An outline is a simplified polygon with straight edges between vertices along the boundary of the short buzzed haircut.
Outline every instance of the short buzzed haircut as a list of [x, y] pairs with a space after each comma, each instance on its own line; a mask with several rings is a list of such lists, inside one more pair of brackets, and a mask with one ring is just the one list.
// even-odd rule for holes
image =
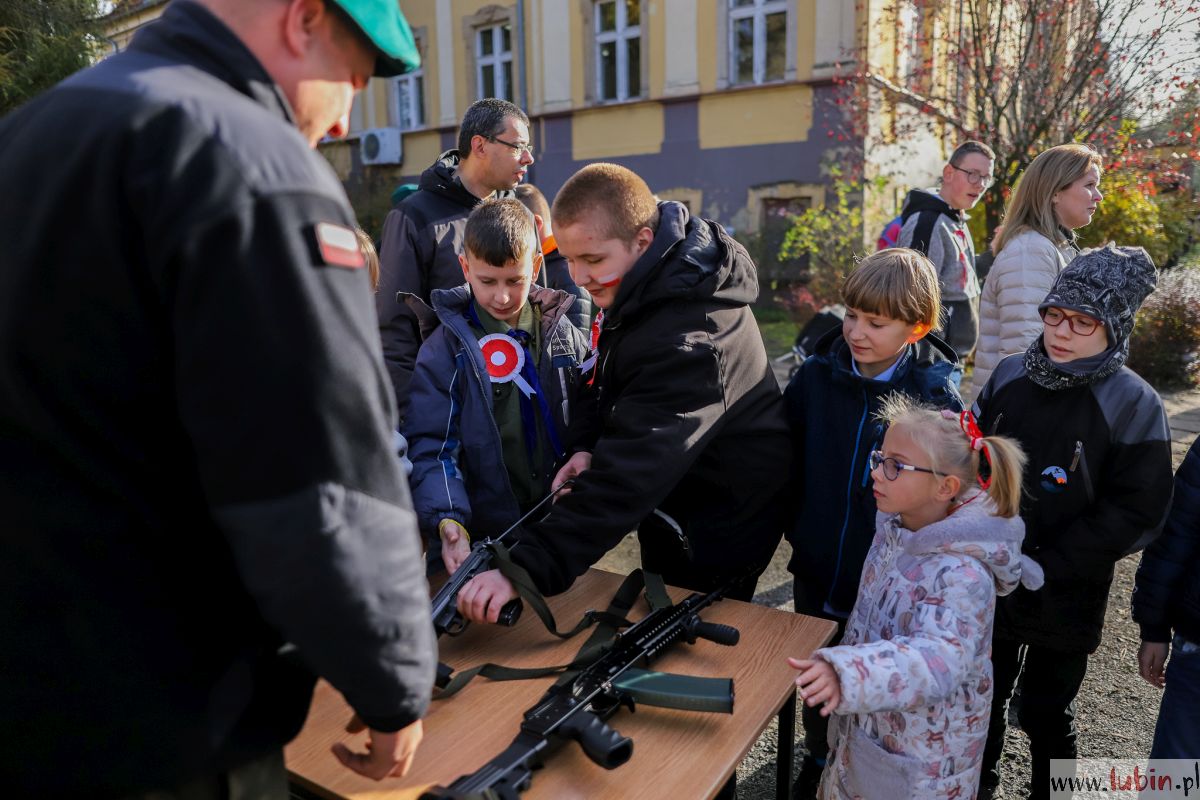
[[512, 261], [520, 261], [537, 247], [537, 234], [532, 214], [518, 201], [512, 198], [488, 200], [476, 206], [468, 218], [464, 234], [464, 248], [473, 256], [492, 266], [502, 267]]
[[984, 156], [991, 161], [995, 161], [995, 153], [989, 146], [981, 142], [974, 140], [969, 140], [959, 144], [949, 158], [949, 163], [957, 167], [960, 165], [963, 158], [972, 153], [977, 153]]
[[551, 220], [551, 209], [543, 193], [533, 184], [523, 183], [515, 187], [513, 191], [516, 197], [529, 211], [547, 221]]
[[510, 102], [496, 98], [484, 98], [471, 104], [464, 114], [460, 126], [457, 143], [457, 147], [460, 158], [466, 159], [470, 153], [472, 138], [477, 135], [489, 139], [502, 133], [505, 126], [505, 119], [514, 118], [529, 126], [529, 118], [518, 106]]
[[842, 284], [842, 299], [846, 306], [872, 314], [880, 315], [912, 325], [923, 323], [935, 329], [940, 321], [940, 291], [937, 272], [931, 261], [920, 252], [906, 248], [888, 248], [872, 254], [863, 260]]
[[561, 227], [570, 226], [586, 219], [598, 225], [601, 236], [626, 242], [632, 241], [641, 227], [657, 231], [659, 216], [657, 201], [644, 180], [628, 168], [616, 164], [600, 162], [585, 166], [569, 179], [556, 196], [552, 211], [554, 224]]

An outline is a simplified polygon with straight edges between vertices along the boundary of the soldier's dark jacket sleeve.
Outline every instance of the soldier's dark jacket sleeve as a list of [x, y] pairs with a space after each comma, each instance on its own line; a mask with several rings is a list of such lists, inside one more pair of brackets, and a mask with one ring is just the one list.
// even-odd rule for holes
[[393, 731], [420, 717], [429, 698], [422, 678], [434, 649], [426, 633], [428, 598], [410, 500], [390, 445], [393, 414], [362, 274], [323, 261], [317, 225], [353, 225], [337, 198], [297, 189], [245, 198], [209, 225], [184, 229], [174, 249], [175, 311], [173, 321], [180, 417], [194, 445], [200, 480], [233, 550], [241, 576], [266, 619], [295, 644], [318, 673], [328, 678], [372, 727]]

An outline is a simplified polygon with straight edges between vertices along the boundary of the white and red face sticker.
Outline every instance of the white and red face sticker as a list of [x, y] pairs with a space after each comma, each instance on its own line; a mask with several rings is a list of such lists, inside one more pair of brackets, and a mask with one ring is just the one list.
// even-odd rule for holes
[[525, 364], [524, 348], [515, 340], [506, 334], [497, 333], [484, 336], [478, 341], [491, 382], [496, 383], [514, 382], [526, 396], [531, 396], [535, 391], [520, 374]]

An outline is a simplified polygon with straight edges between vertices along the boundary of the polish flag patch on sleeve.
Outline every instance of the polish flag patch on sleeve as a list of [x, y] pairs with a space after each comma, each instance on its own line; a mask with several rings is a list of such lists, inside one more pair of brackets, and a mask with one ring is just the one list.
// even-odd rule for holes
[[350, 269], [365, 268], [366, 262], [358, 244], [357, 236], [354, 230], [342, 225], [326, 222], [319, 222], [312, 229], [316, 247], [316, 253], [319, 263]]

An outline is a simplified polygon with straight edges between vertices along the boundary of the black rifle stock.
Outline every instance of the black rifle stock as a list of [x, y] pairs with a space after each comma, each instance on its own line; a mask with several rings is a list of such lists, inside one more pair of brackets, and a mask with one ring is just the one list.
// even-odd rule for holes
[[424, 795], [421, 800], [465, 800], [469, 798], [515, 798], [531, 784], [532, 773], [552, 750], [569, 740], [577, 741], [591, 760], [606, 769], [614, 769], [630, 759], [634, 744], [604, 722], [624, 704], [632, 710], [636, 701], [656, 705], [656, 699], [666, 699], [662, 706], [732, 713], [733, 697], [732, 680], [664, 677], [656, 685], [640, 694], [638, 684], [647, 682], [648, 673], [635, 669], [654, 660], [660, 653], [680, 639], [693, 644], [699, 637], [728, 647], [738, 643], [739, 631], [729, 626], [703, 622], [697, 612], [722, 598], [725, 588], [706, 595], [697, 593], [670, 607], [657, 609], [616, 637], [606, 653], [567, 682], [550, 688], [534, 707], [526, 711], [519, 733], [510, 746], [478, 771], [458, 778], [448, 787], [437, 787]]

